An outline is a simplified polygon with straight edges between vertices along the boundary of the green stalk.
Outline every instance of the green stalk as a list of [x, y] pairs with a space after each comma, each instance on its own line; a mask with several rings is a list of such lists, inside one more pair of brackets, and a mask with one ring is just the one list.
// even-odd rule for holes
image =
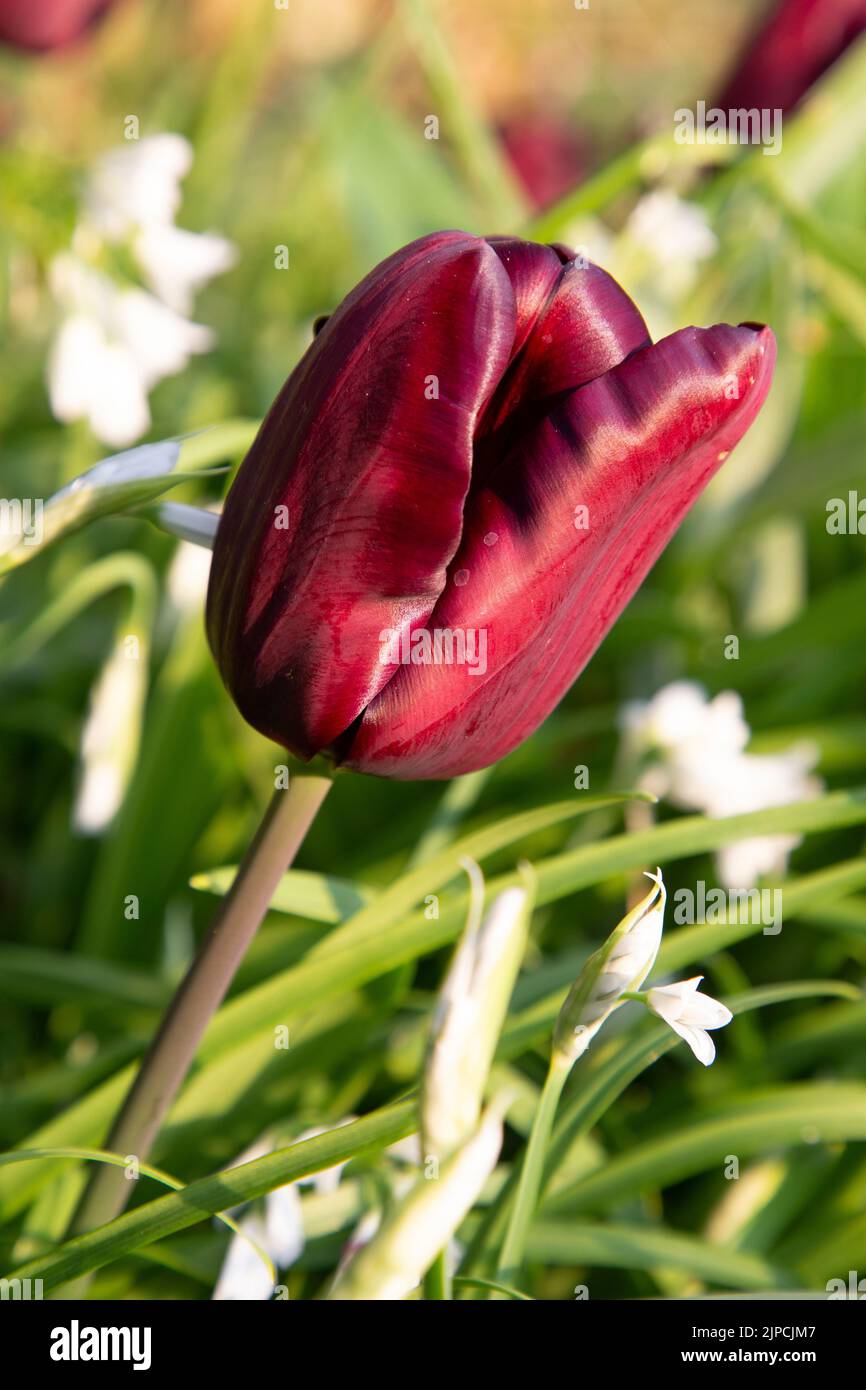
[[[138, 1071], [105, 1145], [108, 1150], [143, 1160], [149, 1152], [164, 1117], [184, 1081], [206, 1027], [222, 1001], [240, 963], [267, 910], [280, 878], [295, 856], [331, 785], [329, 777], [293, 777], [287, 790], [276, 791], [234, 881], [172, 1001]], [[97, 1169], [73, 1221], [73, 1234], [81, 1233], [112, 1220], [122, 1211], [132, 1187], [124, 1172], [110, 1166]]]
[[515, 1284], [520, 1273], [529, 1229], [536, 1209], [543, 1176], [545, 1159], [558, 1103], [566, 1080], [571, 1069], [571, 1061], [554, 1051], [535, 1113], [505, 1236], [501, 1250], [496, 1277], [497, 1282], [510, 1285]]
[[450, 1300], [452, 1296], [452, 1283], [447, 1264], [447, 1252], [443, 1249], [427, 1272], [424, 1279], [424, 1300]]

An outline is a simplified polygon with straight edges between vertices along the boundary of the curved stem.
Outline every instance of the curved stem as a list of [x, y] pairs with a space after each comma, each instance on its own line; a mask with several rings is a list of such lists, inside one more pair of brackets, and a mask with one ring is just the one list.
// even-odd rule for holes
[[[332, 783], [325, 777], [293, 777], [287, 790], [276, 791], [241, 864], [233, 883], [173, 999], [146, 1054], [104, 1146], [112, 1152], [146, 1158], [165, 1115], [185, 1079], [207, 1025], [224, 998], [239, 965], [266, 912], [280, 878], [294, 858]], [[122, 1211], [131, 1188], [122, 1171], [112, 1167], [101, 1167], [93, 1176], [74, 1219], [73, 1233], [81, 1233], [113, 1219]]]
[[545, 1157], [560, 1096], [571, 1067], [569, 1062], [554, 1052], [535, 1114], [520, 1173], [517, 1189], [500, 1255], [496, 1281], [513, 1285], [520, 1273], [528, 1233], [536, 1208], [543, 1175]]

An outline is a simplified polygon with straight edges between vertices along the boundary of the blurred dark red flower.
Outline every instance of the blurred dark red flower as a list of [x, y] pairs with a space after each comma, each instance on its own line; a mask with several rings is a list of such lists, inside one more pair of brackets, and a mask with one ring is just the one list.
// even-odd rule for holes
[[634, 593], [694, 501], [754, 419], [769, 388], [775, 354], [773, 334], [757, 325], [687, 328], [652, 346], [639, 310], [607, 273], [575, 260], [568, 249], [449, 231], [422, 238], [383, 262], [352, 292], [321, 330], [274, 403], [228, 495], [214, 550], [208, 601], [209, 642], [228, 688], [248, 722], [305, 759], [321, 751], [358, 770], [399, 778], [441, 778], [471, 771], [499, 759], [534, 731], [564, 694]]
[[866, 0], [782, 0], [773, 9], [762, 27], [751, 41], [715, 105], [725, 109], [754, 107], [788, 110], [796, 105], [809, 88], [866, 28]]
[[588, 153], [571, 128], [562, 118], [533, 112], [510, 121], [501, 128], [500, 137], [509, 160], [533, 208], [539, 210], [559, 200], [585, 177], [589, 162]]
[[35, 50], [48, 50], [62, 46], [77, 38], [90, 24], [112, 4], [114, 0], [0, 0], [0, 41], [10, 45]]

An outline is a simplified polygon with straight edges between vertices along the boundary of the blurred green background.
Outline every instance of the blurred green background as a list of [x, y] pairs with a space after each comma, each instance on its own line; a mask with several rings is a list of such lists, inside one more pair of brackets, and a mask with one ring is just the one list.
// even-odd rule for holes
[[[587, 764], [593, 793], [615, 785], [618, 709], [681, 676], [741, 693], [758, 751], [812, 739], [827, 789], [840, 793], [866, 782], [866, 536], [828, 534], [826, 503], [863, 485], [866, 408], [866, 52], [855, 46], [786, 123], [782, 154], [727, 147], [708, 166], [671, 140], [673, 111], [717, 92], [755, 16], [752, 3], [620, 2], [577, 11], [564, 1], [293, 0], [285, 12], [266, 0], [127, 0], [82, 42], [46, 57], [0, 52], [0, 491], [6, 497], [46, 497], [112, 449], [52, 417], [44, 377], [57, 315], [47, 268], [71, 241], [87, 171], [138, 115], [142, 134], [182, 133], [195, 149], [178, 222], [231, 239], [238, 263], [197, 297], [194, 319], [215, 329], [215, 346], [151, 392], [152, 440], [229, 420], [258, 421], [325, 315], [373, 264], [408, 240], [444, 225], [585, 245], [637, 299], [656, 337], [689, 323], [768, 321], [779, 339], [778, 375], [767, 408], [556, 714], [515, 755], [455, 789], [340, 777], [301, 854], [301, 867], [352, 881], [348, 901], [271, 914], [235, 981], [234, 995], [295, 965], [361, 889], [389, 885], [420, 850], [498, 818], [576, 797], [573, 768]], [[111, 1111], [98, 1088], [141, 1050], [216, 903], [189, 879], [241, 857], [284, 756], [244, 726], [214, 674], [202, 632], [203, 567], [140, 517], [108, 517], [35, 558], [0, 585], [0, 1145], [99, 1142]], [[539, 1220], [530, 1274], [534, 1294], [559, 1299], [587, 1281], [594, 1297], [684, 1293], [703, 1287], [811, 1287], [866, 1265], [866, 1002], [813, 996], [747, 1014], [720, 1038], [720, 1059], [706, 1074], [679, 1048], [641, 1076], [570, 1149], [561, 1180], [579, 1194]], [[187, 1180], [226, 1164], [273, 1125], [283, 1137], [375, 1107], [414, 1082], [426, 1014], [445, 959], [441, 949], [329, 996], [285, 1012], [297, 1041], [285, 1061], [253, 1033], [199, 1068], [164, 1134], [154, 1161]], [[717, 995], [784, 982], [839, 980], [860, 990], [866, 966], [866, 879], [862, 828], [856, 814], [817, 821], [791, 860], [791, 882], [807, 884], [780, 937], [723, 933], [699, 961]], [[536, 914], [520, 1007], [562, 995], [580, 960], [617, 922], [628, 875], [615, 864], [553, 896]], [[87, 708], [120, 634], [141, 636], [140, 683], [124, 691], [120, 810], [91, 835], [75, 827]], [[208, 1298], [226, 1243], [226, 1232], [203, 1227], [108, 1266], [94, 1287], [104, 1297]], [[71, 1164], [0, 1170], [0, 1263], [10, 1266], [61, 1238], [82, 1179]], [[484, 860], [490, 875], [621, 833], [621, 811], [553, 824]], [[742, 1155], [742, 1181], [727, 1183], [713, 1143], [689, 1159], [688, 1136], [743, 1106], [758, 1115], [787, 1106], [788, 1124], [720, 1150]], [[660, 190], [697, 209], [711, 239], [700, 253], [667, 251], [633, 216], [643, 197]], [[542, 209], [519, 176], [521, 131], [555, 131], [569, 190]], [[294, 1297], [314, 1294], [358, 1212], [327, 1213], [287, 1281]], [[504, 1159], [517, 1153], [549, 1038], [549, 1016], [502, 1063], [523, 1089]], [[673, 1159], [580, 1199], [582, 1179], [675, 1135]], [[687, 851], [662, 861], [669, 887], [714, 881], [712, 854]], [[642, 1240], [604, 1239], [605, 1228], [680, 1232], [711, 1253], [704, 1259]], [[809, 1121], [811, 1088], [823, 1086], [851, 1130]], [[225, 487], [221, 477], [179, 487], [172, 499], [216, 503]], [[369, 1165], [363, 1202], [376, 1202], [376, 1165]], [[740, 636], [739, 660], [725, 660], [724, 635]], [[289, 269], [275, 270], [276, 247], [288, 247]], [[424, 138], [429, 115], [439, 118], [439, 140]], [[124, 915], [128, 895], [139, 897], [139, 919]]]

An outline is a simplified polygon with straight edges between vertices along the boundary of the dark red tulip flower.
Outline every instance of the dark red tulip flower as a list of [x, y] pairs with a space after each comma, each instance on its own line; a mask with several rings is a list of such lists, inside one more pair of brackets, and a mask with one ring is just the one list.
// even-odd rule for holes
[[112, 0], [0, 0], [0, 42], [19, 47], [36, 50], [50, 50], [67, 44], [81, 35], [97, 17], [110, 7]]
[[585, 178], [589, 161], [587, 149], [578, 138], [575, 132], [563, 117], [542, 112], [528, 112], [504, 124], [500, 135], [505, 152], [532, 207], [538, 211], [556, 202]]
[[786, 111], [795, 106], [810, 87], [866, 28], [866, 0], [781, 0], [771, 11], [769, 17], [752, 40], [716, 104], [724, 109], [762, 107]]
[[684, 329], [652, 346], [639, 310], [609, 275], [563, 248], [446, 231], [416, 241], [376, 267], [328, 320], [280, 392], [230, 490], [216, 539], [208, 599], [208, 636], [226, 685], [249, 723], [305, 760], [322, 751], [350, 768], [394, 778], [443, 778], [472, 771], [499, 759], [532, 733], [561, 699], [634, 593], [699, 494], [755, 418], [769, 388], [776, 350], [771, 330], [753, 324]]

